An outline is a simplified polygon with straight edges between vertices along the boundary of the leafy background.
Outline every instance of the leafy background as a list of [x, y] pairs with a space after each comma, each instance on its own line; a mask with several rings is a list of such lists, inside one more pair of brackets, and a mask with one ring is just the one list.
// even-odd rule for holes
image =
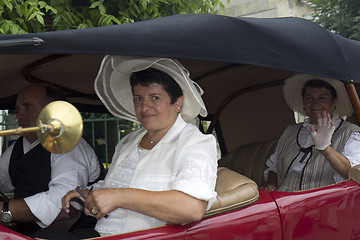
[[47, 1], [31, 0], [0, 0], [0, 33], [5, 34], [16, 34], [71, 29], [76, 29], [110, 25], [141, 21], [177, 14], [202, 13], [218, 14], [224, 6], [220, 0], [131, 0], [127, 1], [121, 0], [51, 0]]

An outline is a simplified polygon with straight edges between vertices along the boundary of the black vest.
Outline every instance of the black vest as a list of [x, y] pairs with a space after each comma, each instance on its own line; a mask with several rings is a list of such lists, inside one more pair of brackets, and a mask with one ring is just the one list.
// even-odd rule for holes
[[21, 198], [25, 198], [48, 190], [48, 185], [51, 179], [51, 166], [50, 159], [51, 153], [44, 149], [41, 144], [39, 144], [24, 155], [23, 146], [23, 139], [21, 136], [16, 142], [13, 149], [10, 159], [9, 168], [9, 172], [13, 186], [15, 187], [14, 195], [17, 199]]

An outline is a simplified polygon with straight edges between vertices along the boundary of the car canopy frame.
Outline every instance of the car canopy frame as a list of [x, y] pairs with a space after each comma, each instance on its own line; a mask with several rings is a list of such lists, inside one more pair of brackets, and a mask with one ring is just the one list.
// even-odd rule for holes
[[[286, 18], [261, 18], [232, 17], [208, 14], [189, 14], [187, 15], [177, 15], [146, 21], [104, 27], [15, 35], [5, 35], [0, 37], [0, 55], [28, 55], [37, 54], [52, 55], [51, 58], [46, 58], [37, 63], [37, 67], [41, 67], [53, 58], [57, 58], [69, 55], [82, 54], [141, 56], [156, 56], [183, 59], [200, 60], [222, 62], [231, 64], [246, 64], [288, 71], [312, 74], [336, 79], [351, 83], [360, 83], [360, 42], [348, 39], [331, 32], [306, 19], [290, 17]], [[360, 106], [355, 88], [351, 85], [346, 84], [354, 107], [358, 117], [360, 120]], [[25, 79], [31, 75], [31, 69], [28, 65], [23, 72]], [[0, 92], [0, 100], [10, 96], [3, 96]], [[97, 98], [93, 95], [89, 95], [84, 97]]]

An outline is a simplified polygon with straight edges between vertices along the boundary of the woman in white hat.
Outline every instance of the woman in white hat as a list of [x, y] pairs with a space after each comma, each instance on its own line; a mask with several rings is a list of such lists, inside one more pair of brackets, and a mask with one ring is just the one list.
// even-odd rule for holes
[[355, 165], [360, 164], [360, 127], [343, 120], [352, 114], [353, 110], [345, 88], [342, 82], [337, 80], [304, 74], [297, 74], [286, 80], [284, 87], [284, 96], [287, 103], [290, 108], [303, 114], [308, 117], [303, 124], [295, 124], [287, 127], [279, 140], [275, 153], [270, 156], [266, 163], [269, 168], [265, 170], [264, 175], [268, 184], [265, 189], [271, 191], [275, 190], [284, 191], [294, 191], [311, 189], [336, 183], [344, 180], [348, 178], [348, 169]]
[[[90, 195], [87, 189], [82, 191], [87, 197], [85, 203], [85, 214], [94, 214], [99, 221], [95, 228], [101, 236], [128, 232], [156, 227], [171, 223], [175, 224], [192, 222], [201, 219], [206, 210], [210, 208], [216, 197], [215, 187], [217, 167], [216, 148], [215, 138], [211, 135], [204, 135], [192, 124], [185, 122], [193, 120], [198, 114], [204, 115], [208, 114], [201, 98], [202, 90], [189, 77], [188, 72], [178, 61], [166, 58], [150, 58], [111, 56], [106, 56], [103, 61], [95, 83], [96, 92], [102, 101], [112, 114], [124, 119], [140, 122], [144, 129], [130, 133], [120, 141], [116, 147], [112, 162], [105, 180], [93, 185], [93, 190]], [[63, 206], [65, 210], [69, 211], [69, 202], [71, 198], [81, 196], [75, 191], [71, 191], [63, 199]]]

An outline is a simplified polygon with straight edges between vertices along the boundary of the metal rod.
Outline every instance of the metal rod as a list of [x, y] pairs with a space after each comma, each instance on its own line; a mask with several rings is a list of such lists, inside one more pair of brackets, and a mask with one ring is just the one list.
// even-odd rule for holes
[[349, 82], [344, 82], [346, 88], [348, 93], [348, 95], [353, 106], [353, 108], [356, 114], [358, 121], [360, 121], [360, 102], [359, 97], [356, 91], [354, 84]]
[[18, 135], [22, 133], [34, 132], [38, 132], [42, 129], [39, 127], [33, 127], [25, 128], [19, 127], [15, 129], [5, 130], [0, 131], [0, 136], [1, 136]]
[[42, 124], [40, 121], [39, 126], [34, 127], [30, 127], [26, 128], [19, 127], [15, 129], [3, 130], [0, 131], [0, 136], [19, 135], [23, 133], [36, 132], [49, 133], [53, 135], [61, 135], [61, 123], [55, 119], [48, 124]]
[[24, 45], [30, 45], [37, 46], [43, 43], [45, 41], [37, 37], [32, 37], [34, 38], [15, 39], [1, 40], [0, 43], [0, 47], [8, 47]]
[[92, 145], [94, 149], [95, 147], [95, 140], [96, 142], [95, 135], [95, 127], [94, 122], [91, 122], [92, 137]]
[[107, 165], [109, 161], [108, 160], [108, 139], [107, 134], [108, 136], [107, 131], [107, 120], [104, 121], [104, 125], [105, 137], [104, 135], [105, 139], [105, 155], [106, 163]]

